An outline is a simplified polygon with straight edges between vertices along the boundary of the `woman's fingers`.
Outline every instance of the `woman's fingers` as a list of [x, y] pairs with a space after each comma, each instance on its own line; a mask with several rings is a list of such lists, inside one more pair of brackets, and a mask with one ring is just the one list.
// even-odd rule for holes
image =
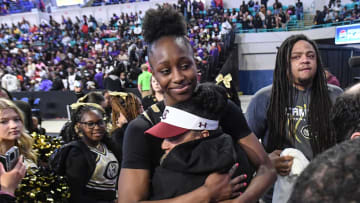
[[235, 163], [229, 171], [228, 173], [231, 178], [235, 173], [235, 172], [239, 165], [239, 163]]

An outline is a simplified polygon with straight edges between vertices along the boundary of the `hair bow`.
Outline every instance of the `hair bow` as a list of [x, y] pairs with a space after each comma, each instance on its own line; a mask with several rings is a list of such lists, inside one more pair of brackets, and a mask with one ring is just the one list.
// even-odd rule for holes
[[77, 100], [77, 102], [81, 103], [85, 103], [83, 102], [87, 99], [88, 95], [87, 93], [86, 95], [85, 95]]
[[[87, 93], [87, 94], [77, 100], [77, 102], [86, 103], [86, 101], [89, 95], [89, 93]], [[94, 92], [102, 95], [102, 92], [98, 91], [96, 91]]]
[[98, 109], [104, 113], [105, 113], [104, 109], [98, 104], [94, 103], [88, 103], [79, 102], [71, 104], [71, 109], [75, 110], [82, 106], [91, 106]]
[[229, 89], [231, 86], [232, 77], [230, 73], [228, 73], [225, 77], [221, 74], [218, 75], [215, 80], [216, 80], [216, 83], [217, 85], [221, 83], [222, 81], [223, 83], [225, 86], [225, 87]]
[[112, 96], [120, 96], [124, 101], [128, 95], [128, 93], [122, 92], [109, 92], [109, 95]]

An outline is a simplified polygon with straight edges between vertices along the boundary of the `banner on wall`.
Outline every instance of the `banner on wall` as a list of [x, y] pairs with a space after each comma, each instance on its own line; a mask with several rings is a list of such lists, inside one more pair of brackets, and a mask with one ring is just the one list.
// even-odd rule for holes
[[56, 3], [58, 7], [64, 6], [68, 6], [75, 5], [84, 4], [84, 0], [57, 0]]
[[347, 44], [360, 43], [360, 24], [356, 24], [354, 25], [340, 26], [336, 27], [335, 36], [335, 44], [339, 45], [342, 44]]

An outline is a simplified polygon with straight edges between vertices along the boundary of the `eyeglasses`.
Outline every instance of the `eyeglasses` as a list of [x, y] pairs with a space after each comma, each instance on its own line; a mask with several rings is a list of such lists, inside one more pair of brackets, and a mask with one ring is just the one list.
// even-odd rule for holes
[[95, 127], [95, 125], [100, 126], [98, 127], [103, 127], [105, 126], [105, 122], [104, 120], [100, 120], [96, 122], [80, 122], [78, 123], [83, 124], [87, 126], [87, 128], [90, 128], [91, 129]]

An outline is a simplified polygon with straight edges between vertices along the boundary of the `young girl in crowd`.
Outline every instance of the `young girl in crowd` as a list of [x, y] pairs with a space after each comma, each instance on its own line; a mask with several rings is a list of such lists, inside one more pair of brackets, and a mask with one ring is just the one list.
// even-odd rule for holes
[[0, 98], [0, 154], [3, 155], [13, 146], [17, 146], [19, 150], [20, 155], [24, 155], [24, 163], [27, 168], [37, 168], [37, 158], [36, 154], [32, 148], [33, 142], [32, 138], [26, 133], [24, 125], [24, 119], [23, 115], [21, 111], [12, 101], [2, 98]]
[[[102, 94], [97, 92], [91, 92], [82, 97], [77, 100], [78, 103], [92, 103], [100, 105], [101, 108], [103, 109], [107, 109], [109, 104], [107, 102]], [[65, 143], [67, 143], [78, 139], [77, 134], [74, 129], [73, 126], [72, 124], [71, 126], [72, 121], [67, 121], [69, 122], [65, 123], [61, 130], [60, 135]], [[71, 109], [71, 111], [74, 111], [74, 109]]]
[[[149, 62], [152, 68], [153, 75], [160, 85], [164, 92], [164, 101], [151, 106], [144, 114], [138, 117], [129, 124], [125, 133], [123, 153], [122, 168], [119, 180], [119, 201], [123, 203], [130, 202], [135, 202], [149, 199], [151, 188], [150, 182], [155, 168], [159, 165], [159, 160], [165, 152], [161, 149], [162, 139], [143, 134], [144, 132], [160, 121], [160, 117], [166, 106], [172, 106], [178, 103], [191, 99], [193, 93], [197, 85], [197, 72], [194, 59], [194, 51], [186, 37], [186, 24], [183, 16], [170, 6], [165, 6], [162, 8], [148, 10], [143, 23], [144, 40], [148, 43], [148, 52]], [[252, 163], [258, 169], [257, 176], [253, 179], [251, 184], [256, 186], [248, 189], [244, 194], [248, 201], [253, 201], [266, 190], [266, 186], [263, 182], [276, 177], [270, 161], [266, 153], [254, 134], [249, 130], [246, 121], [240, 108], [230, 101], [228, 101], [223, 112], [220, 116], [219, 123], [224, 132], [232, 136], [234, 142], [242, 147]], [[230, 180], [230, 175], [226, 174], [220, 175], [214, 172], [206, 179], [204, 184], [191, 192], [185, 194], [171, 199], [164, 200], [161, 202], [188, 202], [217, 201], [231, 198], [237, 193], [236, 188], [240, 185], [241, 177]], [[246, 196], [245, 194], [253, 194], [250, 196]]]
[[119, 170], [119, 157], [115, 152], [114, 147], [107, 135], [106, 129], [106, 125], [103, 119], [104, 110], [99, 105], [91, 103], [75, 103], [72, 107], [75, 109], [72, 120], [72, 124], [74, 128], [78, 138], [75, 142], [77, 147], [73, 147], [69, 150], [65, 166], [66, 166], [65, 173], [68, 180], [71, 194], [70, 202], [113, 202], [116, 197], [116, 182]]

